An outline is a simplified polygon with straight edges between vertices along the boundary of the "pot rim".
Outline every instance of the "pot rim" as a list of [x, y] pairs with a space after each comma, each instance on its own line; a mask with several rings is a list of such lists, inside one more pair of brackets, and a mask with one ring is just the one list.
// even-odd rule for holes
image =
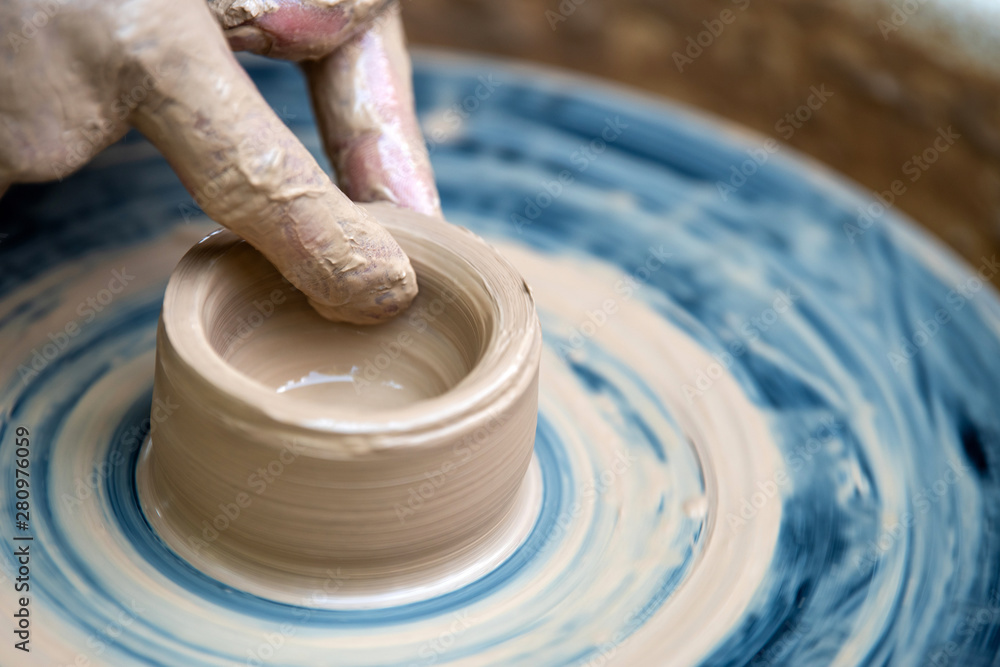
[[[383, 437], [362, 449], [394, 447], [402, 445], [419, 446], [422, 432], [430, 438], [439, 438], [443, 429], [462, 428], [466, 422], [502, 411], [533, 379], [541, 349], [541, 330], [530, 289], [513, 266], [481, 238], [466, 229], [384, 203], [361, 205], [391, 232], [416, 265], [427, 263], [433, 250], [439, 254], [434, 261], [440, 275], [459, 274], [457, 267], [479, 278], [462, 287], [477, 291], [490, 302], [493, 312], [478, 322], [489, 324], [481, 354], [467, 375], [443, 393], [391, 410], [358, 413], [357, 409], [337, 409], [278, 393], [226, 362], [209, 340], [202, 311], [208, 295], [207, 282], [219, 265], [218, 258], [246, 241], [224, 228], [209, 234], [184, 255], [171, 276], [165, 294], [159, 333], [164, 336], [157, 353], [174, 353], [180, 363], [169, 365], [189, 378], [170, 378], [201, 389], [204, 407], [224, 408], [227, 419], [242, 420], [248, 428], [284, 427], [292, 436], [328, 435]], [[459, 291], [459, 299], [468, 295]]]

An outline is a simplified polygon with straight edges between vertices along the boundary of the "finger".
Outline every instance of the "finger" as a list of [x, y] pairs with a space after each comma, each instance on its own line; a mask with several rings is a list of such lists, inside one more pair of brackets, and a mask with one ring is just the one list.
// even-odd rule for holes
[[393, 0], [342, 0], [331, 2], [311, 2], [307, 0], [270, 0], [264, 3], [257, 0], [209, 0], [209, 8], [222, 28], [233, 50], [247, 50], [262, 55], [292, 60], [313, 59], [327, 55], [342, 44]]
[[308, 80], [318, 125], [341, 188], [351, 199], [362, 202], [385, 200], [431, 215], [440, 215], [440, 201], [424, 140], [415, 114], [410, 65], [398, 6], [393, 6], [377, 17], [370, 27], [329, 56], [317, 61], [307, 61], [302, 64]]
[[416, 294], [415, 275], [407, 257], [386, 230], [339, 192], [308, 152], [268, 106], [237, 62], [206, 8], [197, 0], [179, 0], [182, 4], [196, 3], [204, 20], [193, 21], [185, 11], [162, 15], [149, 35], [136, 36], [152, 45], [157, 71], [157, 84], [131, 120], [163, 153], [208, 216], [242, 236], [266, 256], [296, 287], [303, 291], [321, 314], [330, 319], [360, 323], [375, 323], [405, 309]]

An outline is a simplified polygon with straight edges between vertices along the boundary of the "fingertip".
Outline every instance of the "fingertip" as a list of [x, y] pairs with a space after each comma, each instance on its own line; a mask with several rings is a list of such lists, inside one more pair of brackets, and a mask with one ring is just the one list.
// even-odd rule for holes
[[307, 300], [317, 313], [327, 320], [365, 326], [379, 324], [389, 321], [408, 309], [417, 294], [416, 282], [413, 280], [386, 291], [372, 299], [369, 294], [364, 294], [353, 300], [343, 304], [331, 305], [319, 302], [311, 298]]
[[[346, 302], [334, 304], [323, 298], [306, 293], [310, 304], [323, 318], [331, 321], [348, 323], [358, 325], [372, 325], [389, 321], [409, 308], [418, 293], [418, 288], [415, 273], [407, 258], [403, 255], [403, 266], [397, 268], [402, 271], [393, 277], [389, 272], [384, 273], [382, 279], [374, 279], [370, 270], [363, 269], [341, 278], [349, 283], [343, 286], [350, 297]], [[391, 264], [399, 264], [398, 259]]]
[[295, 246], [306, 254], [297, 253], [295, 262], [287, 261], [286, 256], [278, 255], [272, 260], [276, 267], [307, 296], [312, 307], [324, 318], [332, 321], [363, 325], [377, 324], [389, 320], [408, 309], [418, 292], [416, 273], [407, 255], [390, 233], [366, 207], [353, 207], [357, 215], [338, 218], [345, 243], [330, 244], [310, 243]]

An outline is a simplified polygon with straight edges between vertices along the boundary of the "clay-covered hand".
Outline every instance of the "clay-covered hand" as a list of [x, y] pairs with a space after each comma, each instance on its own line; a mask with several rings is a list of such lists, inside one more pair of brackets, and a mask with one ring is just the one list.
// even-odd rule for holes
[[[409, 66], [397, 7], [393, 3], [349, 0], [308, 3], [252, 0], [205, 3], [201, 0], [7, 0], [0, 4], [0, 64], [0, 193], [12, 182], [43, 181], [66, 176], [135, 126], [164, 154], [206, 215], [252, 242], [329, 319], [361, 323], [379, 322], [405, 309], [416, 294], [416, 278], [408, 259], [388, 233], [351, 200], [386, 200], [433, 215], [440, 210], [427, 155], [414, 115]], [[234, 47], [302, 61], [310, 83], [320, 128], [343, 191], [339, 190], [264, 100], [232, 54], [226, 37]]]

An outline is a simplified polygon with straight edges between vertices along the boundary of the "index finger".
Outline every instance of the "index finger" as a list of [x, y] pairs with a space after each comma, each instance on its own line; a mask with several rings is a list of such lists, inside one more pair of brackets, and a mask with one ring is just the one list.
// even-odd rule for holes
[[152, 60], [144, 65], [162, 74], [148, 97], [135, 110], [130, 121], [159, 148], [208, 216], [242, 236], [268, 258], [282, 274], [309, 297], [312, 304], [326, 318], [365, 324], [388, 319], [407, 307], [417, 292], [414, 270], [400, 247], [373, 218], [340, 193], [295, 135], [276, 116], [237, 62], [204, 5], [197, 0], [169, 0], [184, 11], [167, 11], [154, 23], [148, 23], [133, 37], [148, 48], [141, 57]]

